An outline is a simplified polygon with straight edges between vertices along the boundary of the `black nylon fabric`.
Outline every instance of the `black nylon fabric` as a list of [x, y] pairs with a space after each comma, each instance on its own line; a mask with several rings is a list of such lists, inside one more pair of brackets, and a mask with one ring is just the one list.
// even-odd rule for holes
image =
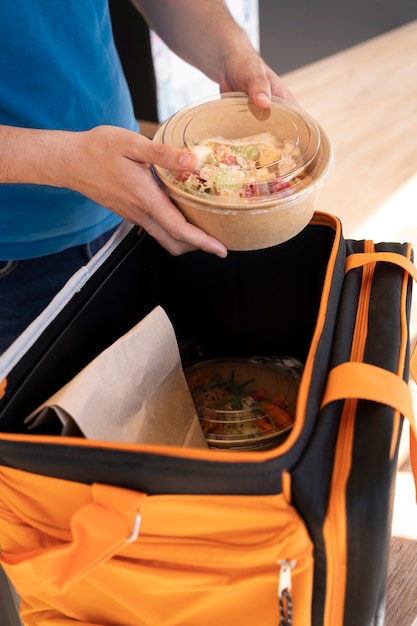
[[[323, 526], [326, 516], [341, 414], [344, 402], [335, 402], [321, 409], [317, 408], [317, 417], [315, 427], [307, 447], [292, 473], [293, 501], [295, 507], [305, 520], [310, 534], [313, 540], [315, 557], [314, 574], [315, 582], [313, 594], [312, 625], [319, 626], [323, 625], [326, 594], [326, 548], [323, 535]], [[341, 282], [342, 286], [338, 306], [329, 311], [329, 316], [333, 316], [334, 322], [333, 336], [327, 339], [330, 352], [328, 362], [316, 358], [316, 368], [325, 371], [326, 376], [330, 369], [340, 363], [349, 360], [356, 317], [356, 313], [360, 287], [360, 274], [351, 275], [349, 282], [345, 280], [344, 265], [347, 254], [350, 250], [350, 241], [344, 243], [344, 258]], [[358, 251], [362, 251], [362, 243], [358, 243]], [[323, 393], [322, 389], [318, 396], [320, 402]]]
[[[347, 587], [349, 591], [345, 600], [344, 624], [354, 623], [358, 626], [383, 626], [386, 589], [386, 576], [389, 555], [394, 493], [400, 431], [394, 431], [394, 410], [384, 405], [367, 401], [359, 401], [356, 414], [351, 470], [347, 489], [348, 553]], [[401, 331], [400, 306], [392, 304], [400, 302], [403, 272], [399, 267], [385, 262], [379, 262], [376, 267], [373, 280], [369, 313], [367, 338], [363, 361], [397, 373], [400, 347], [402, 343]], [[375, 245], [376, 252], [388, 251], [406, 255], [407, 244], [381, 244]], [[390, 448], [396, 436], [398, 441], [395, 453], [390, 459]], [[364, 569], [366, 563], [373, 563], [364, 577]], [[403, 374], [404, 380], [408, 379], [407, 362]], [[358, 245], [352, 242], [351, 246], [354, 250]], [[353, 274], [361, 270], [352, 270], [349, 274]]]
[[[378, 403], [359, 401], [354, 419], [355, 426], [351, 468], [346, 494], [347, 540], [347, 578], [343, 626], [383, 626], [386, 590], [386, 581], [398, 447], [394, 456], [390, 459], [390, 449], [393, 436], [399, 437], [400, 432], [393, 434], [394, 410]], [[293, 471], [293, 502], [305, 521], [314, 543], [315, 561], [315, 579], [312, 617], [314, 626], [323, 626], [326, 595], [326, 548], [323, 536], [323, 526], [326, 516], [338, 432], [344, 403], [339, 401], [326, 406], [320, 412], [308, 446]], [[369, 308], [368, 331], [363, 361], [397, 373], [399, 349], [402, 341], [400, 319], [400, 298], [402, 282], [402, 269], [388, 263], [382, 262], [377, 265], [373, 279]], [[338, 310], [329, 369], [350, 360], [363, 268], [348, 271], [345, 277]], [[406, 255], [406, 244], [376, 244], [376, 251], [388, 251]], [[364, 252], [364, 242], [347, 240], [346, 255]], [[408, 369], [406, 365], [403, 378], [407, 381]]]
[[[10, 376], [7, 396], [0, 405], [0, 427], [2, 431], [25, 433], [24, 418], [65, 383], [92, 358], [158, 304], [166, 310], [176, 331], [179, 344], [203, 352], [206, 359], [218, 356], [290, 355], [305, 361], [316, 322], [329, 255], [333, 245], [334, 231], [331, 227], [310, 226], [288, 243], [267, 250], [245, 253], [230, 253], [225, 261], [200, 252], [175, 258], [164, 251], [151, 239], [133, 237], [81, 293], [77, 294], [61, 316], [52, 321], [47, 331]], [[33, 435], [27, 443], [0, 441], [0, 463], [37, 473], [84, 482], [95, 481], [111, 474], [122, 485], [132, 484], [130, 462], [141, 468], [134, 485], [148, 493], [276, 493], [280, 491], [281, 470], [292, 466], [300, 455], [314, 425], [320, 395], [326, 380], [326, 369], [317, 368], [317, 375], [312, 382], [312, 399], [302, 436], [287, 456], [266, 463], [246, 464], [189, 461], [185, 459], [133, 453], [128, 463], [123, 463], [124, 452], [96, 450], [75, 445], [68, 450], [37, 442]], [[317, 351], [321, 362], [328, 360], [334, 320], [329, 316]], [[337, 307], [345, 256], [341, 253], [337, 263], [339, 276], [332, 290], [331, 299]], [[315, 264], [305, 263], [314, 254]]]

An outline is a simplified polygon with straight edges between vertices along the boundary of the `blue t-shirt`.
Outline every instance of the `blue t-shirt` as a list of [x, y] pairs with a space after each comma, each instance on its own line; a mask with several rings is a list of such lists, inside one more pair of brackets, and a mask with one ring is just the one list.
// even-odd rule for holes
[[[138, 130], [128, 88], [114, 44], [107, 0], [1, 0], [0, 19], [0, 124], [30, 128], [81, 131], [103, 124], [115, 125]], [[0, 184], [0, 259], [24, 259], [57, 252], [71, 246], [82, 244], [94, 239], [120, 222], [118, 216], [76, 192], [47, 186]]]

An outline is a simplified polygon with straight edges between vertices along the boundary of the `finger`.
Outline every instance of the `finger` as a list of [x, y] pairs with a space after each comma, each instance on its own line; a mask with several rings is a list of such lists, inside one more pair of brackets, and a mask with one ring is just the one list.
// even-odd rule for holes
[[139, 162], [150, 163], [157, 165], [166, 169], [178, 171], [186, 171], [194, 169], [197, 165], [197, 157], [192, 153], [186, 150], [169, 145], [164, 144], [160, 144], [138, 134], [137, 136], [132, 138], [131, 150], [127, 156]]
[[200, 229], [189, 223], [168, 197], [156, 183], [151, 173], [147, 170], [141, 180], [141, 198], [137, 200], [141, 207], [140, 212], [135, 220], [139, 224], [143, 226], [147, 232], [173, 254], [177, 254], [194, 249], [200, 249], [223, 258], [227, 256], [227, 250], [223, 244]]
[[202, 250], [222, 258], [227, 257], [227, 250], [220, 242], [186, 221], [184, 217], [180, 214], [169, 221], [168, 226], [158, 223], [153, 217], [148, 214], [142, 219], [142, 225], [149, 235], [155, 239], [167, 250], [172, 254], [176, 256], [194, 250]]
[[271, 85], [266, 76], [261, 74], [257, 74], [255, 78], [251, 80], [248, 86], [248, 93], [249, 97], [254, 104], [260, 108], [269, 108], [271, 104]]
[[252, 55], [246, 61], [245, 65], [236, 64], [233, 71], [225, 75], [220, 83], [220, 90], [222, 93], [230, 91], [243, 91], [248, 94], [251, 101], [257, 106], [264, 109], [269, 108], [271, 104], [271, 96], [278, 96], [296, 104], [296, 99], [294, 95], [291, 91], [274, 71], [266, 65], [258, 55]]
[[279, 77], [273, 71], [269, 71], [264, 74], [259, 74], [248, 84], [248, 94], [254, 104], [261, 108], [268, 108], [271, 104], [271, 96], [277, 96], [295, 104], [297, 104], [297, 99], [291, 91]]
[[272, 95], [283, 98], [294, 104], [299, 105], [298, 99], [295, 95], [289, 88], [284, 81], [271, 70], [268, 67], [269, 78], [271, 89]]
[[195, 154], [192, 153], [185, 150], [168, 145], [158, 144], [152, 141], [152, 148], [150, 151], [150, 162], [156, 165], [172, 170], [185, 171], [194, 169], [197, 165], [198, 160]]

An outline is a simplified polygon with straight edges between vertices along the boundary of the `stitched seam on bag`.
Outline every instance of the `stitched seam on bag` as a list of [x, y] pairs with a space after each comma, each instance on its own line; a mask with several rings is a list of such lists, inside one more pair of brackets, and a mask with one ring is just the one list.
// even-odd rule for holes
[[[408, 337], [409, 331], [408, 333], [409, 326], [406, 312], [407, 308], [406, 304], [408, 295], [408, 288], [409, 276], [407, 272], [404, 272], [401, 290], [400, 301], [400, 316], [401, 338], [398, 357], [397, 373], [399, 377], [403, 378], [407, 353]], [[392, 445], [391, 443], [390, 455], [390, 459], [394, 458], [395, 453], [397, 446], [398, 438], [401, 434], [400, 425], [401, 416], [399, 412], [395, 412], [394, 419]], [[407, 248], [406, 258], [411, 260], [412, 250], [412, 246], [410, 243]], [[397, 433], [397, 437], [394, 437], [394, 433]]]
[[[345, 494], [350, 473], [357, 399], [350, 398], [345, 401], [340, 420], [338, 438], [336, 448], [328, 512], [324, 526], [324, 533], [326, 545], [328, 565], [329, 583], [325, 605], [325, 626], [332, 626], [343, 623], [344, 600], [346, 592], [346, 580], [347, 572], [341, 565], [347, 562], [347, 531], [346, 524], [347, 518]], [[362, 361], [366, 343], [370, 297], [376, 262], [363, 266], [361, 284], [359, 294], [354, 332], [351, 346], [350, 361]], [[374, 252], [374, 244], [370, 241], [364, 241], [365, 252]], [[331, 553], [329, 557], [329, 546]]]

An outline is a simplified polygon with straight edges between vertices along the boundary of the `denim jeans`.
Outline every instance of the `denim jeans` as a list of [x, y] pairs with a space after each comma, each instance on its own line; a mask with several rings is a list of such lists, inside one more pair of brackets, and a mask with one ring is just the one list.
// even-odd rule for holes
[[61, 252], [34, 259], [15, 261], [11, 260], [5, 261], [0, 260], [0, 355], [43, 310], [68, 280], [79, 268], [87, 263], [90, 259], [108, 240], [116, 229], [112, 230], [87, 244], [70, 248]]

